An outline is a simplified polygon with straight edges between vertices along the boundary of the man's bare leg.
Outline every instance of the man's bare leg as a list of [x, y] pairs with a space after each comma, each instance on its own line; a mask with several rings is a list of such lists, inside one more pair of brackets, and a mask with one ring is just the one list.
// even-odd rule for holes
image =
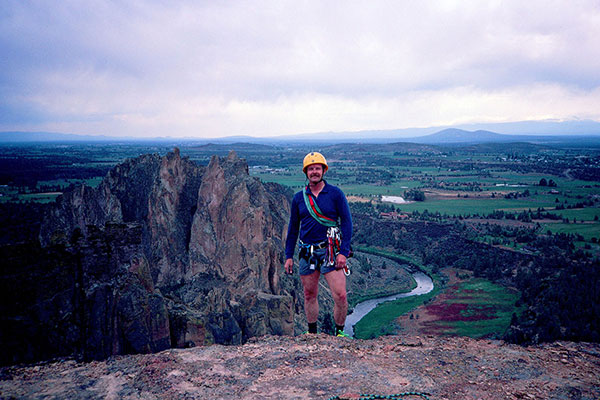
[[340, 269], [324, 274], [325, 277], [331, 290], [332, 295], [334, 302], [334, 320], [337, 326], [344, 326], [347, 314], [348, 308], [346, 288], [346, 277], [342, 269]]
[[309, 275], [302, 275], [300, 276], [303, 287], [304, 293], [304, 305], [306, 317], [308, 323], [313, 323], [317, 322], [318, 318], [319, 309], [318, 300], [318, 288], [320, 273], [319, 271], [315, 271], [315, 272]]

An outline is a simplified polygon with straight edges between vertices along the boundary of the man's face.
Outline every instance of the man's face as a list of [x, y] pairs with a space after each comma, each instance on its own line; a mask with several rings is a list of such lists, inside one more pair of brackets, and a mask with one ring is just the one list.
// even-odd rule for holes
[[323, 168], [322, 164], [314, 164], [307, 167], [307, 176], [309, 180], [310, 183], [317, 183], [321, 181], [323, 176]]

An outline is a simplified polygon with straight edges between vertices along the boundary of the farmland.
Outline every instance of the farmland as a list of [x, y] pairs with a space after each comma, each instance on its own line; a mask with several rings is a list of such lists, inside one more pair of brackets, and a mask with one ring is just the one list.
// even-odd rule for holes
[[[514, 314], [521, 318], [525, 302], [540, 298], [536, 281], [553, 278], [544, 290], [563, 291], [560, 274], [550, 275], [551, 268], [568, 271], [579, 268], [595, 277], [595, 270], [578, 264], [597, 262], [600, 256], [600, 148], [569, 146], [564, 148], [518, 143], [495, 145], [435, 146], [406, 143], [325, 145], [314, 148], [303, 145], [213, 144], [156, 142], [158, 143], [10, 145], [0, 146], [0, 203], [52, 203], [64, 190], [81, 183], [96, 187], [109, 169], [128, 158], [148, 153], [164, 154], [178, 146], [182, 155], [204, 166], [215, 155], [226, 156], [231, 149], [247, 160], [250, 174], [264, 181], [280, 183], [296, 192], [307, 183], [300, 166], [305, 153], [314, 150], [320, 151], [327, 157], [330, 168], [325, 179], [345, 190], [355, 221], [354, 245], [397, 261], [410, 260], [409, 264], [441, 275], [437, 291], [428, 298], [413, 299], [408, 303], [379, 307], [364, 320], [377, 322], [366, 330], [366, 336], [390, 333], [411, 326], [410, 313], [428, 300], [429, 329], [470, 336], [501, 336]], [[404, 277], [394, 279], [396, 272], [366, 266], [365, 261], [353, 260], [357, 265], [348, 299], [354, 305], [362, 297], [370, 297], [411, 286]], [[442, 270], [449, 265], [476, 273], [456, 286], [448, 283]], [[390, 196], [405, 199], [402, 203], [383, 201]], [[532, 264], [539, 265], [534, 275], [524, 266]], [[425, 315], [419, 311], [420, 329], [424, 329]], [[537, 318], [544, 319], [543, 303], [537, 310]], [[463, 316], [450, 322], [443, 319], [450, 315]], [[555, 328], [549, 327], [547, 334], [551, 335]], [[458, 295], [470, 291], [471, 296]]]

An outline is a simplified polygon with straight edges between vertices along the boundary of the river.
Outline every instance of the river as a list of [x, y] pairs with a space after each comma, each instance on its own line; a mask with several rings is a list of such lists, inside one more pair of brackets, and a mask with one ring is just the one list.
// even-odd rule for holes
[[422, 272], [417, 272], [412, 275], [417, 284], [416, 288], [409, 292], [397, 294], [379, 298], [367, 300], [356, 305], [352, 313], [347, 316], [344, 328], [345, 333], [353, 337], [354, 333], [353, 326], [380, 303], [406, 297], [425, 294], [430, 292], [434, 287], [432, 279]]

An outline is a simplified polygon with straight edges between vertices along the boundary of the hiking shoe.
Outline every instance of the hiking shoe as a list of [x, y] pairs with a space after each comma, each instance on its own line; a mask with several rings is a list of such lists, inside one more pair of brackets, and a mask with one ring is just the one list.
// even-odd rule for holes
[[347, 334], [343, 331], [339, 330], [337, 330], [336, 337], [341, 337], [352, 338], [351, 336]]

